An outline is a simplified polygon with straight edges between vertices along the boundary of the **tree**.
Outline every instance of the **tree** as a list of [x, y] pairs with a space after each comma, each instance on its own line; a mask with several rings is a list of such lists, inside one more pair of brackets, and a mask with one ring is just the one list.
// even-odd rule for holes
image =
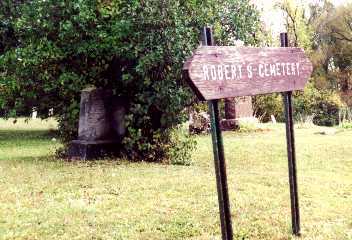
[[352, 80], [351, 82], [352, 68], [352, 15], [350, 11], [352, 10], [352, 3], [345, 6], [341, 6], [337, 8], [333, 17], [328, 20], [327, 25], [330, 31], [331, 36], [334, 40], [335, 44], [333, 50], [334, 55], [333, 56], [332, 61], [335, 67], [334, 72], [337, 74], [339, 85], [340, 90], [344, 92], [352, 90]]
[[[216, 33], [218, 37], [217, 41], [219, 45], [238, 45], [238, 43], [246, 45], [256, 46], [261, 42], [258, 36], [259, 22], [259, 16], [258, 11], [253, 11], [253, 6], [249, 5], [247, 1], [223, 1], [218, 11], [219, 13], [219, 21], [215, 29]], [[235, 106], [235, 98], [228, 98], [224, 100], [224, 106], [225, 118], [228, 119], [234, 118]]]
[[[0, 9], [0, 24], [10, 19], [9, 25], [12, 32], [10, 38], [14, 43], [4, 47], [0, 57], [0, 104], [8, 116], [15, 116], [18, 110], [29, 113], [34, 106], [40, 115], [45, 118], [49, 108], [54, 108], [55, 115], [59, 121], [59, 127], [62, 139], [66, 142], [76, 137], [79, 111], [80, 90], [89, 85], [111, 89], [114, 95], [128, 99], [128, 113], [126, 118], [127, 134], [124, 140], [124, 152], [128, 157], [147, 160], [166, 159], [173, 148], [171, 129], [185, 120], [184, 107], [193, 103], [195, 99], [182, 79], [181, 70], [185, 60], [199, 44], [199, 29], [205, 25], [216, 25], [216, 38], [224, 42], [229, 34], [249, 42], [253, 41], [259, 21], [258, 13], [248, 0], [196, 1], [153, 1], [95, 0], [79, 1], [49, 0], [45, 1], [33, 0], [31, 1], [6, 1], [8, 8]], [[225, 23], [235, 27], [228, 29]], [[9, 12], [5, 9], [17, 9]], [[244, 17], [238, 16], [239, 11]]]
[[350, 12], [352, 9], [352, 4], [343, 5], [336, 8], [326, 0], [322, 6], [314, 6], [314, 18], [313, 25], [315, 33], [313, 43], [314, 54], [312, 54], [313, 63], [316, 69], [315, 74], [317, 80], [317, 86], [321, 88], [330, 88], [345, 92], [351, 88], [350, 81], [352, 58], [352, 42], [351, 27], [352, 16]]
[[290, 38], [291, 46], [298, 47], [298, 46], [303, 48], [307, 51], [310, 50], [311, 44], [312, 29], [310, 28], [309, 19], [307, 16], [307, 6], [302, 2], [294, 0], [285, 0], [276, 6], [283, 11], [285, 15], [285, 22], [287, 31]]
[[[291, 46], [303, 48], [308, 55], [313, 64], [313, 74], [304, 92], [296, 92], [294, 103], [296, 118], [313, 117], [313, 123], [320, 125], [333, 125], [338, 123], [338, 113], [343, 104], [338, 94], [337, 90], [341, 90], [342, 82], [346, 82], [350, 75], [343, 70], [350, 66], [349, 59], [350, 50], [347, 44], [336, 38], [336, 34], [332, 29], [337, 26], [342, 27], [343, 23], [338, 23], [337, 19], [341, 18], [346, 19], [340, 10], [336, 9], [329, 1], [321, 1], [309, 5], [299, 0], [286, 0], [277, 5], [285, 14], [286, 26], [289, 36]], [[269, 96], [259, 97], [255, 99], [256, 107], [257, 112], [266, 120], [270, 120], [270, 114], [275, 114], [278, 120], [283, 120], [282, 100], [280, 96]], [[339, 30], [343, 35], [347, 34], [346, 31]]]
[[340, 41], [351, 42], [352, 42], [352, 23], [351, 21], [352, 17], [352, 13], [350, 12], [352, 8], [352, 3], [345, 5], [340, 6], [336, 9], [335, 14], [335, 15], [332, 19], [328, 19], [329, 27], [334, 38], [335, 38]]
[[335, 39], [332, 36], [327, 23], [328, 19], [332, 19], [335, 14], [336, 9], [333, 4], [328, 1], [324, 1], [319, 4], [311, 5], [310, 8], [311, 15], [310, 18], [310, 23], [312, 27], [313, 31], [312, 46], [312, 51], [310, 57], [314, 67], [313, 78], [315, 86], [319, 89], [337, 89], [334, 78], [329, 72], [334, 53], [333, 47], [336, 43]]

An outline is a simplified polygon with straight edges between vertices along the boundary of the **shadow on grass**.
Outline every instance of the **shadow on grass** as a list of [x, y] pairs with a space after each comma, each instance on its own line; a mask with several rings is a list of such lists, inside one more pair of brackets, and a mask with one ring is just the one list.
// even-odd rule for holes
[[10, 141], [8, 142], [15, 141], [21, 141], [42, 140], [46, 140], [50, 139], [55, 138], [58, 136], [58, 132], [54, 130], [27, 130], [19, 129], [21, 130], [14, 129], [10, 129], [12, 130], [0, 130], [0, 141]]
[[12, 162], [18, 164], [36, 164], [55, 163], [62, 163], [66, 162], [62, 159], [56, 157], [54, 151], [52, 154], [48, 154], [40, 156], [21, 156], [11, 159], [5, 160], [7, 159], [1, 159], [0, 157], [0, 161], [7, 161]]
[[[89, 167], [93, 167], [99, 165], [118, 165], [125, 164], [129, 161], [115, 158], [107, 158], [87, 161], [79, 160], [71, 160], [59, 156], [58, 152], [62, 151], [62, 146], [60, 143], [51, 141], [53, 138], [57, 138], [58, 134], [57, 131], [51, 130], [37, 130], [9, 129], [4, 130], [0, 130], [0, 150], [3, 154], [0, 157], [0, 161], [10, 161], [14, 163], [27, 164], [34, 164], [57, 163], [61, 165]], [[18, 154], [19, 150], [23, 153]]]
[[[57, 157], [54, 152], [50, 154], [39, 156], [24, 156], [16, 157], [16, 159], [6, 160], [0, 158], [0, 162], [4, 161], [10, 162], [16, 165], [25, 165], [29, 166], [31, 165], [42, 166], [46, 166], [46, 167], [50, 166], [54, 168], [70, 167], [77, 168], [87, 168], [87, 169], [91, 168], [93, 169], [97, 167], [102, 168], [100, 167], [107, 168], [117, 166], [121, 166], [121, 165], [125, 166], [139, 164], [137, 163], [131, 162], [127, 160], [114, 158], [109, 158], [97, 160], [91, 160], [87, 161], [81, 160], [76, 160], [70, 161], [63, 158]], [[156, 164], [154, 165], [160, 166], [160, 164]]]
[[[46, 130], [30, 129], [26, 130], [22, 129], [8, 129], [4, 130], [0, 129], [0, 152], [2, 151], [5, 156], [0, 156], [0, 161], [12, 161], [18, 163], [33, 164], [54, 163], [58, 163], [61, 165], [86, 167], [105, 166], [118, 165], [143, 164], [137, 161], [131, 161], [124, 158], [111, 157], [107, 156], [103, 158], [94, 160], [87, 160], [87, 161], [75, 159], [74, 160], [63, 157], [63, 149], [61, 144], [57, 142], [52, 142], [52, 138], [58, 138], [58, 131], [50, 130]], [[25, 149], [24, 154], [16, 154], [12, 149], [17, 149], [21, 150]], [[166, 164], [154, 162], [156, 163], [147, 163], [154, 165], [164, 165]], [[38, 154], [34, 153], [32, 152], [38, 152]]]
[[52, 142], [53, 138], [57, 138], [57, 131], [52, 130], [48, 130], [28, 129], [0, 129], [0, 154], [1, 152], [0, 160], [4, 161], [21, 162], [55, 161], [55, 153], [57, 149], [60, 145], [56, 140]]

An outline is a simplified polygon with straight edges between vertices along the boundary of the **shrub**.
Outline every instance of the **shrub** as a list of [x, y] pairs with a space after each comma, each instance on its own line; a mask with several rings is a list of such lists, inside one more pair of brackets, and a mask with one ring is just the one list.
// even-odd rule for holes
[[[293, 97], [294, 109], [294, 117], [296, 120], [300, 120], [309, 116], [313, 116], [313, 123], [317, 125], [328, 126], [337, 125], [339, 122], [339, 109], [344, 106], [338, 94], [329, 90], [317, 90], [310, 82], [303, 91], [296, 91]], [[281, 94], [274, 94], [270, 95], [258, 96], [254, 98], [254, 104], [257, 116], [262, 117], [262, 121], [270, 121], [270, 115], [274, 115], [278, 121], [284, 121], [285, 119], [284, 115], [283, 100]]]
[[304, 91], [305, 92], [297, 92], [295, 95], [294, 105], [295, 109], [295, 116], [303, 115], [308, 116], [313, 116], [313, 123], [317, 125], [326, 126], [331, 126], [339, 124], [339, 109], [344, 106], [338, 94], [330, 90], [319, 90], [314, 88], [312, 84], [308, 84]]
[[281, 94], [268, 94], [266, 95], [259, 95], [252, 98], [253, 99], [254, 111], [257, 118], [264, 122], [267, 122], [271, 120], [271, 115], [274, 115], [277, 121], [282, 122], [285, 120], [284, 115], [283, 100]]
[[171, 140], [168, 145], [169, 149], [166, 160], [167, 163], [170, 163], [174, 165], [185, 165], [187, 166], [192, 164], [192, 159], [190, 156], [196, 145], [196, 142], [194, 137], [190, 135], [189, 135], [187, 127], [182, 125], [179, 125], [172, 130], [171, 136]]
[[[176, 146], [172, 139], [172, 129], [185, 120], [184, 107], [193, 103], [194, 97], [182, 79], [181, 70], [185, 60], [199, 44], [199, 33], [202, 26], [210, 24], [216, 26], [216, 38], [226, 41], [224, 32], [239, 36], [246, 43], [255, 42], [255, 34], [259, 21], [258, 13], [248, 0], [198, 1], [189, 0], [183, 1], [156, 1], [152, 0], [140, 1], [113, 0], [109, 1], [93, 0], [81, 1], [49, 0], [45, 1], [37, 0], [4, 1], [5, 6], [0, 9], [0, 32], [12, 33], [0, 39], [3, 50], [0, 54], [0, 104], [7, 115], [16, 115], [17, 109], [28, 113], [35, 106], [40, 116], [45, 118], [48, 114], [48, 109], [53, 108], [59, 123], [61, 138], [66, 142], [76, 137], [79, 111], [80, 90], [89, 85], [113, 90], [113, 94], [128, 100], [128, 112], [126, 117], [127, 133], [123, 143], [125, 154], [131, 158], [152, 161], [167, 158], [171, 146]], [[224, 23], [235, 27], [223, 29]], [[224, 12], [224, 8], [234, 10]], [[3, 44], [11, 41], [11, 45]], [[236, 13], [241, 11], [241, 17]]]

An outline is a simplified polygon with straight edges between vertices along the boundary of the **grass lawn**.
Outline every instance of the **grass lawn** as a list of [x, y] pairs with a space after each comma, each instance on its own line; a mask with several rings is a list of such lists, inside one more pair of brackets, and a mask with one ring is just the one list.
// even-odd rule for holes
[[[194, 164], [190, 166], [168, 166], [159, 164], [129, 163], [125, 161], [67, 162], [55, 159], [52, 155], [54, 151], [61, 144], [51, 138], [48, 128], [55, 128], [55, 122], [31, 121], [27, 124], [21, 121], [15, 125], [0, 119], [0, 240], [71, 239], [139, 239], [144, 240], [173, 239], [220, 239], [220, 232], [211, 140], [210, 136], [197, 137], [198, 145], [193, 157]], [[284, 125], [268, 126], [270, 131], [249, 134], [224, 133], [225, 151], [228, 167], [229, 184], [235, 239], [293, 239], [290, 233], [290, 208]], [[296, 129], [298, 182], [301, 211], [302, 240], [352, 240], [352, 131], [341, 131], [334, 135], [325, 135], [315, 134], [319, 128]]]

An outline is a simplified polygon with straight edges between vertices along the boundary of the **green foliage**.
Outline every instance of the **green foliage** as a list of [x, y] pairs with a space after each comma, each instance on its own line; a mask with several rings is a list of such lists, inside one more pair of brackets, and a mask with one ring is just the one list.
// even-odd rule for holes
[[[303, 91], [295, 92], [293, 100], [294, 106], [294, 116], [297, 121], [302, 117], [313, 116], [313, 123], [317, 125], [328, 126], [338, 125], [339, 121], [339, 110], [344, 106], [338, 94], [332, 91], [326, 90], [319, 90], [314, 87], [310, 82]], [[278, 121], [284, 121], [284, 112], [282, 96], [279, 94], [273, 94], [271, 95], [257, 96], [254, 101], [257, 116], [261, 117], [263, 121], [270, 121], [270, 115], [274, 115]]]
[[313, 123], [317, 125], [327, 126], [331, 126], [339, 124], [339, 110], [344, 106], [338, 94], [332, 91], [326, 90], [319, 90], [315, 88], [310, 84], [306, 87], [304, 92], [298, 92], [295, 97], [295, 103], [294, 103], [296, 115], [313, 116]]
[[343, 122], [338, 126], [344, 129], [352, 129], [352, 122], [350, 121], [346, 121], [344, 122]]
[[[351, 11], [352, 5], [347, 4], [336, 7], [329, 1], [321, 1], [313, 4], [309, 4], [299, 0], [286, 0], [277, 5], [285, 13], [286, 25], [290, 38], [291, 46], [295, 46], [304, 48], [309, 56], [314, 68], [311, 81], [313, 83], [307, 87], [303, 93], [296, 93], [295, 98], [295, 106], [296, 118], [303, 118], [307, 119], [312, 118], [315, 124], [331, 126], [339, 123], [338, 118], [339, 109], [344, 106], [336, 92], [343, 92], [346, 94], [341, 94], [345, 103], [350, 104], [350, 91], [352, 87], [351, 79], [352, 47], [351, 27], [350, 23], [352, 19]], [[259, 107], [260, 113], [264, 114], [264, 119], [268, 121], [268, 116], [262, 111], [267, 110], [282, 119], [282, 108], [276, 96], [266, 97], [267, 103], [263, 103], [264, 98], [259, 98], [257, 104]], [[310, 14], [306, 14], [308, 9]]]
[[339, 127], [343, 128], [344, 129], [352, 129], [352, 108], [348, 107], [344, 107], [340, 109], [339, 114]]
[[284, 112], [282, 96], [279, 94], [267, 94], [269, 95], [264, 95], [256, 96], [253, 98], [253, 102], [255, 114], [261, 121], [266, 122], [270, 121], [271, 119], [271, 114], [275, 117], [277, 121], [282, 122], [284, 121], [284, 115], [283, 110]]
[[250, 5], [248, 0], [241, 1], [237, 0], [221, 0], [216, 9], [218, 16], [214, 24], [216, 41], [218, 45], [234, 45], [236, 40], [241, 40], [245, 45], [249, 45], [256, 46], [259, 42], [259, 38], [257, 37], [259, 30], [259, 21], [260, 19], [259, 12], [255, 10], [255, 9], [251, 3]]
[[182, 79], [181, 70], [185, 60], [199, 44], [199, 31], [204, 24], [216, 26], [215, 37], [220, 42], [230, 42], [225, 36], [240, 38], [247, 43], [255, 43], [255, 32], [258, 28], [259, 19], [257, 11], [248, 1], [233, 0], [213, 1], [159, 1], [149, 0], [145, 1], [99, 0], [75, 1], [53, 0], [43, 1], [39, 0], [27, 1], [5, 1], [0, 11], [0, 32], [10, 32], [0, 39], [2, 50], [0, 57], [0, 105], [7, 117], [21, 114], [28, 114], [35, 106], [41, 117], [47, 117], [49, 108], [54, 108], [55, 115], [59, 121], [59, 128], [62, 139], [66, 142], [76, 137], [79, 111], [80, 90], [89, 85], [111, 89], [115, 95], [126, 99], [128, 103], [128, 111], [126, 119], [127, 134], [124, 140], [124, 151], [127, 157], [149, 161], [168, 159], [170, 148], [180, 149], [172, 139], [172, 129], [185, 120], [184, 107], [193, 103], [194, 97]]
[[192, 164], [193, 162], [191, 157], [190, 156], [196, 145], [195, 137], [189, 134], [187, 128], [181, 125], [174, 128], [171, 135], [171, 140], [169, 143], [169, 149], [167, 159], [168, 163], [170, 163], [174, 165], [185, 165], [187, 166]]
[[297, 47], [301, 47], [308, 51], [311, 49], [311, 42], [313, 35], [312, 28], [307, 17], [307, 4], [304, 4], [303, 1], [295, 0], [285, 0], [277, 4], [277, 7], [283, 11], [285, 16], [285, 23], [289, 38], [290, 42], [290, 45]]
[[[320, 89], [332, 89], [346, 93], [352, 89], [351, 75], [352, 57], [352, 44], [351, 25], [352, 17], [351, 12], [352, 8], [352, 4], [346, 4], [338, 6], [335, 6], [327, 0], [320, 4], [311, 5], [311, 15], [309, 22], [314, 32], [311, 44], [313, 50], [310, 57], [314, 67], [313, 80], [316, 87]], [[344, 101], [349, 105], [352, 104], [347, 97]]]

